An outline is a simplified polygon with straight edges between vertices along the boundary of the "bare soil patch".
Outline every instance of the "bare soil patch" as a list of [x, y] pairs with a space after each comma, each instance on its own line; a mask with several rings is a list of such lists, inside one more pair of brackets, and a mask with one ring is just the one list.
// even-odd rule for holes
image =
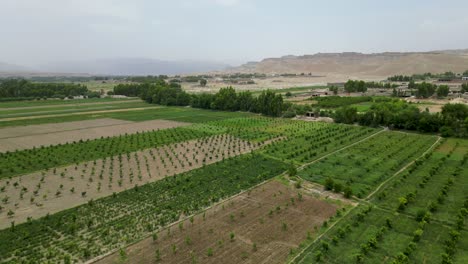
[[234, 263], [282, 263], [287, 259], [290, 249], [298, 247], [300, 243], [306, 239], [308, 230], [313, 235], [315, 231], [325, 220], [334, 215], [338, 206], [306, 195], [299, 199], [298, 190], [275, 181], [271, 181], [232, 199], [217, 205], [200, 214], [193, 217], [193, 224], [189, 219], [159, 232], [156, 242], [151, 237], [137, 243], [125, 249], [127, 259], [122, 261], [119, 251], [96, 262], [101, 264], [120, 263], [156, 263], [156, 250], [160, 255], [160, 263]]
[[[109, 137], [121, 135], [126, 133], [131, 134], [138, 132], [150, 131], [160, 129], [164, 129], [190, 125], [190, 123], [179, 122], [166, 120], [155, 120], [139, 122], [115, 121], [112, 119], [100, 119], [98, 120], [71, 122], [73, 124], [63, 123], [54, 125], [48, 124], [24, 127], [8, 128], [0, 129], [0, 137], [14, 134], [15, 130], [27, 135], [21, 136], [0, 138], [0, 152], [28, 149], [35, 147], [62, 144], [82, 140], [95, 139], [103, 137]], [[84, 128], [79, 128], [79, 124], [84, 124], [89, 126]], [[34, 127], [36, 130], [28, 132], [28, 128]], [[60, 126], [65, 127], [65, 131], [60, 131]], [[99, 120], [104, 120], [100, 126]], [[66, 129], [69, 127], [73, 129]]]
[[97, 127], [101, 127], [122, 124], [134, 123], [130, 121], [121, 120], [110, 118], [103, 118], [101, 119], [89, 120], [68, 122], [62, 123], [54, 123], [37, 125], [33, 125], [13, 127], [8, 127], [0, 129], [0, 139], [25, 136], [58, 132], [89, 128]]
[[[0, 197], [2, 197], [0, 215], [0, 229], [8, 227], [13, 220], [17, 224], [27, 221], [28, 217], [37, 218], [83, 204], [90, 200], [111, 195], [133, 187], [156, 181], [176, 174], [184, 172], [234, 156], [249, 152], [262, 146], [261, 144], [248, 142], [229, 135], [218, 135], [165, 146], [102, 159], [25, 175], [9, 179], [0, 179]], [[13, 216], [6, 215], [9, 210], [14, 212]]]

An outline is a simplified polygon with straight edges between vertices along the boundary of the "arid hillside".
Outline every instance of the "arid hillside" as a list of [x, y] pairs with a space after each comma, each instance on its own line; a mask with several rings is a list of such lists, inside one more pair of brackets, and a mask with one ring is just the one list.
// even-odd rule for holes
[[448, 71], [462, 72], [468, 69], [468, 50], [450, 50], [444, 51], [405, 53], [395, 53], [391, 52], [368, 54], [350, 52], [340, 53], [318, 53], [313, 55], [295, 56], [284, 56], [280, 58], [271, 58], [265, 59], [259, 62], [251, 62], [229, 70], [231, 72], [250, 72], [265, 73], [269, 74], [274, 73], [311, 73], [314, 75], [344, 75], [360, 77], [373, 76], [389, 76], [397, 74], [407, 74], [431, 72], [436, 73]]

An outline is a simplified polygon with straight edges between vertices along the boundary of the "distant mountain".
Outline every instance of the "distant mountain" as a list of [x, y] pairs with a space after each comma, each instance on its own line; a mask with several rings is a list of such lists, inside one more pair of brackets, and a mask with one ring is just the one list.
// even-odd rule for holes
[[448, 71], [458, 72], [459, 73], [468, 70], [468, 49], [464, 50], [450, 50], [427, 52], [390, 52], [367, 54], [353, 52], [335, 53], [319, 53], [312, 55], [294, 56], [290, 55], [278, 58], [271, 58], [265, 59], [259, 62], [252, 62], [236, 67], [229, 69], [228, 72], [259, 73], [273, 74], [288, 73], [309, 73], [323, 75], [343, 75], [355, 77], [376, 76], [380, 76], [384, 77], [399, 74], [409, 74], [430, 72], [437, 73]]
[[64, 73], [83, 73], [97, 75], [171, 75], [184, 74], [199, 73], [217, 70], [222, 70], [230, 66], [229, 65], [221, 63], [202, 61], [168, 61], [152, 59], [138, 58], [117, 58], [113, 59], [103, 59], [91, 61], [71, 61], [46, 64], [41, 67], [41, 71]]

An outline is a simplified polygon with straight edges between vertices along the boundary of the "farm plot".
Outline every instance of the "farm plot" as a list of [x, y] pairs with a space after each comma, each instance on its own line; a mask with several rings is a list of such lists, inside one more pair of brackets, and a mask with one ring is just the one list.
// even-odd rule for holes
[[[225, 128], [225, 132], [250, 141], [261, 141], [281, 137], [283, 140], [271, 145], [265, 149], [264, 154], [286, 161], [301, 164], [312, 160], [323, 154], [333, 151], [340, 147], [357, 141], [378, 131], [377, 129], [353, 126], [311, 122], [296, 121], [285, 119], [257, 117], [253, 118], [233, 118], [220, 121], [205, 123], [212, 126]], [[208, 126], [202, 127], [207, 128]]]
[[19, 126], [38, 124], [59, 123], [88, 120], [93, 119], [111, 118], [132, 121], [145, 121], [159, 119], [172, 120], [182, 122], [199, 123], [230, 118], [253, 116], [256, 116], [252, 113], [236, 112], [228, 112], [190, 108], [186, 107], [171, 107], [153, 106], [146, 108], [141, 108], [119, 109], [118, 112], [104, 111], [96, 111], [85, 113], [87, 112], [73, 114], [73, 113], [68, 114], [52, 115], [40, 117], [36, 116], [31, 119], [20, 119], [7, 121], [3, 120], [0, 120], [0, 127]]
[[277, 175], [285, 170], [287, 166], [283, 163], [257, 154], [252, 153], [228, 159], [182, 174], [164, 179], [128, 190], [108, 197], [90, 201], [85, 205], [73, 208], [19, 225], [13, 225], [9, 228], [0, 231], [0, 262], [12, 263], [25, 262], [49, 262], [56, 263], [64, 261], [83, 261], [139, 240], [166, 225], [200, 210], [222, 199], [233, 195], [256, 185]]
[[51, 170], [21, 176], [12, 180], [6, 179], [0, 180], [0, 195], [4, 202], [1, 206], [0, 215], [0, 229], [8, 227], [13, 220], [16, 224], [24, 222], [28, 219], [37, 218], [82, 204], [94, 199], [111, 195], [139, 185], [145, 184], [210, 164], [231, 157], [249, 152], [262, 146], [262, 144], [255, 144], [224, 134], [174, 144], [116, 156]]
[[133, 123], [128, 121], [109, 118], [102, 118], [102, 119], [68, 122], [37, 125], [33, 125], [16, 127], [12, 127], [4, 128], [0, 129], [0, 139], [27, 136], [39, 134], [45, 134], [50, 133], [67, 131], [87, 128], [91, 128], [104, 126], [108, 126]]
[[278, 158], [284, 161], [293, 162], [297, 164], [303, 164], [335, 150], [339, 148], [360, 140], [378, 131], [377, 129], [344, 125], [329, 124], [316, 122], [295, 122], [282, 127], [273, 128], [279, 131], [287, 139], [271, 146], [265, 149], [265, 154]]
[[53, 168], [65, 165], [104, 158], [148, 148], [156, 147], [172, 143], [185, 141], [206, 136], [213, 135], [206, 132], [181, 127], [177, 128], [168, 129], [125, 135], [121, 135], [117, 137], [111, 137], [68, 143], [51, 146], [19, 151], [4, 153], [0, 153], [0, 178], [10, 177], [45, 169]]
[[436, 142], [437, 138], [433, 136], [427, 136], [412, 134], [408, 134], [397, 132], [384, 132], [367, 140], [344, 151], [336, 153], [309, 166], [299, 172], [299, 176], [305, 179], [322, 184], [329, 190], [333, 189], [337, 192], [341, 192], [345, 188], [349, 190], [360, 198], [371, 192], [377, 186], [405, 166], [421, 155], [426, 151]]
[[440, 146], [433, 152], [420, 159], [390, 183], [388, 187], [381, 190], [371, 199], [370, 203], [366, 202], [350, 214], [343, 218], [341, 222], [329, 230], [320, 240], [315, 242], [292, 261], [294, 263], [446, 263], [465, 263], [468, 259], [468, 236], [466, 220], [468, 213], [468, 202], [467, 183], [468, 141], [450, 139]]
[[148, 106], [144, 101], [138, 100], [131, 101], [121, 101], [117, 102], [78, 104], [54, 105], [39, 107], [10, 108], [6, 109], [4, 108], [0, 108], [0, 119], [27, 117], [31, 117], [43, 115], [65, 114], [70, 113], [91, 112], [89, 111], [107, 110], [126, 109], [139, 108]]
[[[291, 249], [297, 247], [299, 243], [308, 237], [312, 237], [325, 220], [334, 215], [338, 206], [303, 194], [297, 190], [276, 181], [271, 181], [230, 200], [217, 205], [204, 212], [155, 234], [154, 238], [150, 237], [121, 251], [96, 262], [103, 264], [120, 262], [125, 263], [155, 263], [158, 259], [162, 263], [225, 263], [283, 263], [289, 254]], [[125, 251], [125, 259], [120, 255]]]
[[[38, 134], [4, 138], [0, 138], [0, 152], [13, 151], [17, 150], [30, 149], [36, 147], [47, 146], [94, 139], [105, 137], [112, 137], [127, 134], [139, 133], [163, 129], [172, 128], [191, 125], [189, 123], [185, 123], [165, 120], [152, 120], [154, 121], [134, 122], [129, 122], [122, 124], [116, 124], [110, 125], [76, 129], [75, 130], [51, 132]], [[30, 126], [19, 127], [19, 131], [23, 131]], [[14, 128], [5, 128], [9, 131], [14, 131]], [[33, 127], [37, 127], [41, 130], [40, 125], [33, 125]], [[100, 121], [94, 119], [94, 123]], [[0, 134], [2, 134], [2, 130], [0, 128]]]

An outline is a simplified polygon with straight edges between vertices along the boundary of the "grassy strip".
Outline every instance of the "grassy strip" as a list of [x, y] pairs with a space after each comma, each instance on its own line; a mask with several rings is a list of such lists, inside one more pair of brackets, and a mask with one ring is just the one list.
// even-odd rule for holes
[[47, 100], [23, 101], [9, 102], [0, 102], [0, 108], [8, 108], [23, 107], [46, 106], [58, 105], [77, 104], [97, 103], [100, 102], [114, 102], [118, 101], [131, 100], [133, 99], [139, 102], [140, 98], [121, 98], [123, 99], [115, 98], [91, 98], [89, 99], [85, 99], [63, 100], [55, 100], [51, 99]]

